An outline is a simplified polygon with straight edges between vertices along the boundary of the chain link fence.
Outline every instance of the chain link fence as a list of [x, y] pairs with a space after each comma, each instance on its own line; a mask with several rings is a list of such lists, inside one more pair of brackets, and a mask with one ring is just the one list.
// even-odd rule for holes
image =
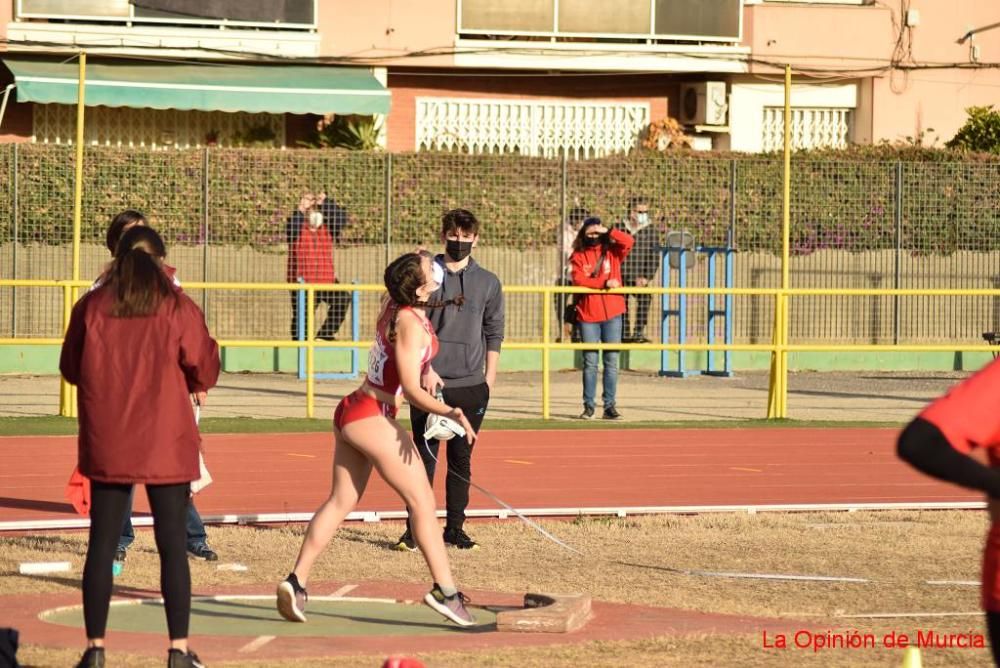
[[[554, 285], [563, 274], [564, 222], [571, 208], [582, 207], [612, 224], [625, 219], [630, 197], [645, 196], [661, 243], [670, 231], [689, 231], [698, 247], [735, 247], [734, 287], [780, 287], [782, 165], [778, 158], [640, 155], [576, 161], [504, 155], [396, 154], [337, 151], [222, 149], [164, 151], [87, 147], [85, 157], [81, 278], [97, 277], [110, 258], [103, 236], [112, 216], [126, 207], [143, 210], [168, 242], [169, 260], [181, 282], [285, 282], [289, 276], [287, 223], [304, 193], [327, 194], [326, 224], [333, 238], [336, 272], [339, 282], [379, 283], [386, 261], [417, 246], [440, 250], [440, 215], [455, 206], [471, 209], [484, 224], [475, 259], [510, 285]], [[795, 158], [792, 183], [791, 286], [797, 288], [1000, 288], [1000, 164], [837, 161]], [[70, 278], [74, 150], [67, 145], [0, 145], [0, 261], [4, 278]], [[794, 342], [882, 343], [975, 341], [984, 331], [1000, 329], [1000, 299], [972, 297], [816, 297], [792, 298], [790, 333]], [[193, 291], [191, 295], [203, 306], [214, 334], [221, 338], [290, 338], [293, 292]], [[56, 337], [61, 334], [61, 295], [58, 289], [4, 288], [0, 290], [0, 336]], [[733, 300], [732, 322], [735, 342], [760, 343], [771, 341], [773, 298], [739, 296]], [[542, 308], [554, 309], [553, 335], [559, 335], [559, 311], [536, 295], [510, 295], [507, 300], [507, 339], [528, 342], [541, 337]], [[686, 332], [689, 342], [706, 339], [706, 297], [688, 297]], [[361, 338], [370, 337], [380, 296], [361, 292], [358, 320]], [[707, 286], [707, 254], [695, 253], [685, 275], [688, 287]], [[646, 335], [659, 341], [662, 318], [659, 300], [654, 298]], [[351, 338], [350, 311], [336, 338]], [[678, 336], [676, 318], [670, 318], [668, 335]], [[671, 270], [670, 285], [678, 286], [677, 270]], [[317, 308], [317, 323], [328, 306]]]

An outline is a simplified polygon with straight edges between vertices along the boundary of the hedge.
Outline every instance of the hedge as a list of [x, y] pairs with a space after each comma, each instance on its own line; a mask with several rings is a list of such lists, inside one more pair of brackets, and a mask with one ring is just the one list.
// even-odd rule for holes
[[[324, 189], [350, 212], [346, 243], [385, 244], [388, 198], [391, 242], [407, 245], [436, 238], [441, 212], [459, 206], [474, 210], [484, 222], [483, 242], [529, 248], [551, 245], [559, 237], [562, 206], [582, 206], [612, 222], [621, 218], [630, 195], [645, 194], [661, 229], [687, 229], [704, 245], [724, 245], [734, 216], [735, 244], [743, 250], [780, 251], [782, 172], [781, 156], [726, 153], [648, 152], [581, 161], [502, 155], [463, 155], [443, 153], [395, 154], [330, 150], [219, 149], [166, 151], [89, 147], [85, 151], [83, 239], [100, 242], [110, 216], [128, 206], [145, 210], [172, 243], [249, 245], [259, 249], [282, 250], [284, 222], [303, 191]], [[896, 247], [897, 169], [902, 176], [901, 247], [916, 253], [948, 253], [957, 250], [1000, 250], [1000, 156], [914, 147], [860, 146], [844, 151], [809, 151], [792, 156], [792, 252], [803, 255], [822, 249], [870, 250]], [[0, 242], [12, 240], [16, 150], [17, 231], [20, 242], [64, 244], [71, 238], [73, 183], [73, 148], [68, 146], [21, 144], [0, 146]]]

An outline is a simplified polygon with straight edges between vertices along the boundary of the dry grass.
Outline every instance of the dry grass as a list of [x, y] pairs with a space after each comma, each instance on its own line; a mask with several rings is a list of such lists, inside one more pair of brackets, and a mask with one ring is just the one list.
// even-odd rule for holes
[[[838, 618], [838, 614], [885, 612], [961, 612], [978, 610], [978, 588], [924, 585], [924, 580], [977, 580], [986, 519], [980, 512], [930, 512], [837, 513], [673, 516], [545, 522], [546, 528], [588, 553], [585, 559], [568, 554], [517, 522], [472, 523], [468, 530], [485, 548], [472, 553], [450, 552], [458, 580], [467, 588], [503, 591], [585, 591], [602, 600], [761, 616], [799, 615], [810, 626], [875, 632], [931, 630], [947, 633], [983, 632], [979, 617], [872, 620]], [[898, 665], [899, 650], [831, 650], [814, 655], [802, 650], [763, 650], [760, 637], [754, 636], [661, 637], [637, 642], [579, 644], [568, 646], [469, 653], [439, 653], [425, 658], [434, 666], [505, 665], [699, 665]], [[217, 571], [212, 564], [195, 563], [191, 569], [195, 586], [258, 583], [265, 592], [291, 568], [303, 531], [303, 526], [254, 528], [210, 527], [210, 542], [225, 561], [238, 561], [250, 567], [246, 573]], [[402, 528], [398, 523], [346, 526], [318, 563], [311, 579], [318, 581], [357, 582], [367, 580], [427, 581], [426, 571], [420, 556], [388, 550]], [[32, 578], [16, 575], [18, 561], [69, 560], [79, 574], [87, 538], [81, 534], [0, 538], [0, 594], [64, 591], [78, 587], [77, 576]], [[156, 589], [159, 567], [150, 531], [141, 531], [130, 553], [125, 574], [116, 580], [120, 585]], [[670, 569], [823, 575], [868, 578], [871, 584], [760, 581], [683, 575]], [[983, 650], [926, 651], [925, 666], [983, 665], [989, 659]], [[67, 665], [75, 654], [28, 646], [23, 661], [35, 665]], [[159, 665], [160, 659], [116, 656], [116, 666]], [[338, 659], [337, 665], [379, 666], [374, 656]], [[327, 665], [329, 660], [286, 665]]]

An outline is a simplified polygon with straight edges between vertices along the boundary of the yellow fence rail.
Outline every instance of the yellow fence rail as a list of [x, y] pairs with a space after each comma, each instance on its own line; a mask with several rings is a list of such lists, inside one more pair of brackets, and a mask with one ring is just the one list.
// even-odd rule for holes
[[[550, 420], [551, 386], [550, 352], [559, 350], [678, 351], [741, 351], [768, 352], [772, 356], [766, 417], [770, 419], [788, 418], [788, 353], [797, 352], [995, 352], [997, 347], [986, 344], [853, 344], [815, 343], [797, 344], [789, 342], [789, 304], [798, 296], [901, 296], [948, 297], [969, 296], [1000, 297], [1000, 289], [829, 289], [733, 288], [633, 288], [602, 291], [617, 294], [695, 295], [717, 294], [772, 297], [775, 301], [775, 327], [771, 344], [714, 344], [700, 343], [668, 344], [652, 343], [644, 344], [558, 343], [552, 340], [551, 305], [553, 294], [577, 294], [594, 292], [586, 288], [554, 286], [508, 286], [503, 289], [506, 294], [536, 294], [541, 296], [542, 339], [538, 341], [504, 343], [504, 349], [540, 351], [542, 358], [542, 417]], [[302, 341], [275, 339], [219, 339], [221, 347], [251, 347], [304, 348], [306, 352], [306, 417], [315, 417], [315, 348], [368, 349], [370, 341], [325, 341], [312, 337]], [[253, 291], [280, 291], [303, 290], [307, 292], [306, 331], [313, 332], [315, 291], [337, 291], [384, 292], [382, 285], [190, 282], [185, 284], [186, 289]], [[65, 332], [79, 289], [89, 286], [91, 282], [75, 280], [0, 280], [0, 287], [47, 288], [63, 288], [63, 328]], [[60, 392], [60, 415], [73, 417], [76, 413], [74, 388], [63, 381]], [[61, 345], [62, 338], [22, 338], [0, 338], [2, 346]]]

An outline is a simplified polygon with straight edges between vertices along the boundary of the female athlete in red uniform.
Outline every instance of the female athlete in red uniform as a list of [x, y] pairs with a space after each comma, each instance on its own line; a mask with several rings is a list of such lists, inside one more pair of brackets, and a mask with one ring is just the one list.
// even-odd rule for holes
[[359, 502], [374, 466], [410, 509], [413, 533], [429, 567], [435, 584], [424, 600], [429, 606], [463, 627], [476, 623], [465, 607], [466, 598], [456, 588], [435, 513], [435, 500], [421, 460], [409, 433], [395, 419], [401, 397], [422, 410], [447, 417], [460, 423], [472, 441], [476, 436], [460, 408], [451, 408], [420, 388], [421, 372], [437, 352], [438, 342], [423, 310], [444, 305], [425, 303], [438, 287], [433, 275], [430, 255], [412, 252], [395, 260], [385, 270], [384, 283], [388, 293], [379, 318], [365, 382], [355, 391], [341, 400], [334, 413], [335, 452], [332, 491], [311, 520], [292, 573], [277, 588], [277, 607], [282, 616], [291, 621], [306, 622], [304, 609], [307, 598], [305, 587], [312, 566], [342, 522]]
[[[984, 609], [995, 663], [1000, 667], [1000, 399], [1000, 360], [997, 360], [952, 388], [947, 394], [930, 404], [903, 431], [898, 440], [898, 455], [919, 470], [936, 478], [986, 493], [992, 522], [986, 541], [982, 571], [981, 601]], [[989, 463], [988, 467], [969, 455], [975, 448], [985, 448]]]

